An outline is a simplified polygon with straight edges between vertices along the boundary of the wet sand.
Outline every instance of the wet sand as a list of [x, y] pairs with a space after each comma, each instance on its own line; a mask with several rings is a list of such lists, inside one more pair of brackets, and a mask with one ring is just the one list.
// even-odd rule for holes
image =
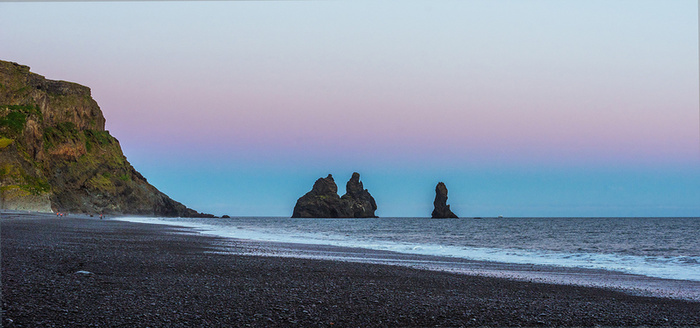
[[281, 257], [243, 255], [222, 251], [222, 245], [248, 250], [254, 244], [201, 235], [182, 228], [86, 218], [66, 217], [58, 219], [51, 215], [3, 213], [0, 223], [2, 270], [2, 327], [160, 327], [195, 326], [316, 327], [533, 326], [638, 326], [643, 325], [700, 326], [700, 302], [637, 296], [599, 288], [546, 284], [415, 269], [401, 266]]
[[[357, 263], [393, 265], [433, 271], [465, 274], [475, 276], [484, 276], [531, 282], [590, 287], [596, 287], [625, 292], [632, 295], [670, 298], [700, 302], [700, 281], [696, 281], [665, 279], [598, 269], [575, 268], [558, 266], [491, 262], [452, 257], [410, 254], [381, 250], [323, 245], [271, 242], [228, 238], [220, 244], [220, 253], [226, 254], [282, 257], [342, 261]], [[205, 234], [211, 234], [205, 230], [199, 230]]]

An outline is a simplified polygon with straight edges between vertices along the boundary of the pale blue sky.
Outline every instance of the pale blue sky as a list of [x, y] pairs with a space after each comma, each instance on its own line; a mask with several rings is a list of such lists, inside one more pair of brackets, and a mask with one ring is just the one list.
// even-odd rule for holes
[[130, 162], [155, 186], [194, 209], [218, 214], [290, 216], [295, 200], [310, 189], [315, 179], [333, 173], [341, 190], [353, 171], [360, 172], [365, 185], [378, 201], [380, 216], [429, 216], [436, 182], [444, 180], [450, 191], [450, 201], [456, 213], [463, 216], [700, 216], [700, 117], [698, 87], [698, 1], [590, 0], [489, 1], [306, 1], [114, 2], [0, 3], [0, 58], [31, 66], [33, 71], [51, 78], [87, 84], [104, 112], [110, 132], [119, 139]]

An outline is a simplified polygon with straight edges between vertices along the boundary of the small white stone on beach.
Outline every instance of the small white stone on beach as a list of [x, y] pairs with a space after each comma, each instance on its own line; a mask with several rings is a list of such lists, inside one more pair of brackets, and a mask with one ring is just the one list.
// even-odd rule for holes
[[77, 274], [83, 274], [87, 275], [92, 274], [92, 272], [81, 270], [74, 273]]

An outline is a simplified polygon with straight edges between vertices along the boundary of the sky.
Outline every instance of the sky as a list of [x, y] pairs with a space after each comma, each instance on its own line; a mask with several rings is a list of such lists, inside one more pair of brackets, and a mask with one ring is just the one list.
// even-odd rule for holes
[[89, 85], [107, 120], [106, 127], [119, 141], [130, 163], [160, 190], [197, 211], [230, 216], [290, 216], [297, 198], [310, 190], [315, 180], [333, 173], [341, 195], [352, 172], [357, 172], [377, 203], [379, 217], [430, 217], [437, 181], [446, 182], [452, 209], [458, 216], [700, 216], [700, 111], [697, 0], [633, 0], [337, 1], [228, 1], [0, 2], [0, 59], [17, 62], [48, 78]]

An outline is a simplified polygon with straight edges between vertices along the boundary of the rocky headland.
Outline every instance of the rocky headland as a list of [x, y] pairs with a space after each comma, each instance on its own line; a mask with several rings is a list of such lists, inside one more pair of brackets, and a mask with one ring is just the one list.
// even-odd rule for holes
[[293, 211], [292, 218], [376, 218], [375, 212], [377, 208], [376, 202], [369, 192], [363, 187], [359, 173], [354, 172], [351, 178], [346, 185], [346, 193], [341, 198], [337, 192], [337, 186], [331, 174], [325, 178], [321, 178], [316, 181], [310, 191], [298, 199]]
[[6, 61], [0, 61], [0, 209], [86, 213], [125, 214], [164, 216], [212, 216], [199, 213], [172, 199], [147, 182], [146, 178], [134, 169], [123, 154], [118, 141], [105, 130], [105, 119], [89, 88], [75, 83], [51, 80], [31, 72], [30, 67]]
[[434, 209], [432, 213], [432, 218], [457, 218], [459, 217], [450, 210], [450, 205], [447, 205], [447, 188], [443, 182], [439, 182], [436, 187], [436, 196], [434, 202]]

